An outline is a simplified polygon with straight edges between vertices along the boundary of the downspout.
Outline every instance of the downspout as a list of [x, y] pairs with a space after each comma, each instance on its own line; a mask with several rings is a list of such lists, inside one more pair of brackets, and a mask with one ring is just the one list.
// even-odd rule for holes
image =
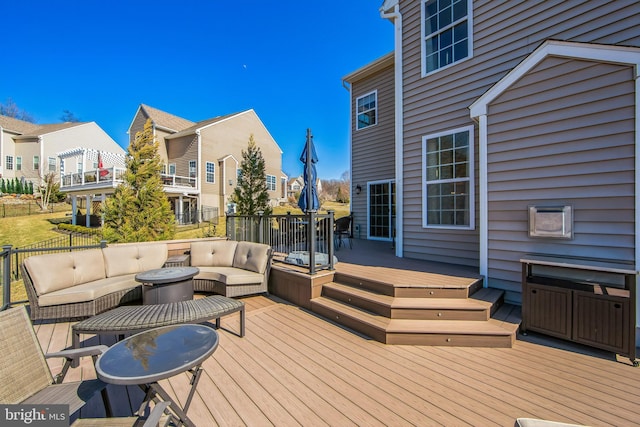
[[201, 134], [199, 128], [195, 132], [197, 136], [197, 152], [196, 175], [196, 188], [198, 196], [197, 199], [197, 208], [198, 212], [201, 212], [202, 200], [201, 177], [202, 163], [202, 147]]
[[[635, 222], [635, 269], [640, 270], [640, 225], [639, 216], [640, 208], [640, 67], [637, 63], [634, 69], [635, 93]], [[638, 276], [636, 276], [636, 288], [635, 292], [636, 300], [636, 343], [640, 342], [640, 293], [637, 288]]]
[[403, 68], [402, 39], [403, 33], [402, 18], [397, 0], [393, 6], [393, 12], [388, 12], [384, 8], [384, 4], [380, 11], [381, 18], [391, 20], [394, 25], [394, 40], [395, 44], [394, 49], [394, 61], [395, 119], [395, 166], [396, 210], [395, 221], [396, 219], [395, 240], [396, 256], [403, 257], [403, 146]]
[[350, 184], [351, 188], [349, 190], [350, 195], [349, 200], [349, 212], [353, 214], [353, 198], [351, 194], [351, 190], [353, 189], [353, 165], [352, 160], [353, 138], [353, 121], [352, 114], [353, 100], [352, 85], [347, 82], [343, 80], [343, 87], [349, 91], [349, 155], [349, 162]]
[[[2, 177], [3, 173], [3, 163], [2, 159], [4, 159], [3, 153], [4, 143], [4, 129], [1, 125], [0, 128], [0, 177]], [[14, 159], [15, 157], [15, 148], [14, 150]], [[14, 169], [15, 171], [15, 166]]]

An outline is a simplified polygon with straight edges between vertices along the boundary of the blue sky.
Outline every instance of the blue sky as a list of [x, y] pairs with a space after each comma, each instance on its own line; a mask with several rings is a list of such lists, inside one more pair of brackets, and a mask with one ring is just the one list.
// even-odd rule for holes
[[126, 132], [139, 104], [143, 103], [193, 121], [197, 121], [253, 108], [283, 150], [283, 171], [295, 177], [303, 171], [298, 158], [303, 148], [307, 127], [312, 129], [319, 159], [318, 172], [321, 179], [339, 178], [349, 167], [349, 97], [341, 77], [393, 50], [393, 25], [380, 17], [378, 10], [383, 0], [348, 0], [334, 3], [302, 0], [269, 2], [260, 0], [104, 1], [91, 0], [41, 1], [18, 1], [0, 0], [3, 20], [2, 66], [0, 70], [0, 103], [11, 99], [40, 123], [58, 123], [65, 109], [83, 121], [95, 121], [117, 142], [125, 148], [128, 143]]

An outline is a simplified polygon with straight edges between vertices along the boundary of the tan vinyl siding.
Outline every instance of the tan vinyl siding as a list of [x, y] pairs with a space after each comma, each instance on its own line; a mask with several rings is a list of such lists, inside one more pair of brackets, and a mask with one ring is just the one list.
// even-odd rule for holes
[[[473, 57], [423, 78], [421, 67], [421, 1], [400, 1], [400, 11], [403, 17], [403, 71], [404, 147], [403, 151], [404, 165], [404, 255], [409, 257], [477, 266], [479, 257], [479, 231], [422, 229], [421, 146], [423, 136], [474, 124], [469, 115], [468, 107], [480, 96], [503, 77], [547, 39], [581, 42], [640, 46], [640, 36], [637, 24], [640, 20], [640, 2], [622, 1], [609, 2], [581, 1], [532, 1], [473, 1]], [[478, 184], [478, 153], [476, 148], [475, 186]], [[476, 190], [476, 210], [479, 199]], [[476, 124], [476, 145], [478, 136]]]
[[[233, 155], [240, 163], [242, 159], [242, 151], [247, 149], [249, 138], [253, 134], [254, 140], [261, 151], [266, 163], [266, 174], [280, 177], [282, 168], [282, 152], [254, 111], [250, 110], [213, 125], [201, 129], [201, 162], [198, 166], [201, 180], [202, 200], [203, 205], [219, 207], [221, 213], [225, 211], [223, 205], [228, 200], [221, 200], [220, 187], [223, 171], [219, 164], [219, 160], [228, 155]], [[204, 168], [207, 161], [215, 163], [215, 184], [205, 182]], [[276, 179], [276, 190], [269, 192], [270, 199], [279, 199], [281, 182]], [[227, 199], [230, 191], [225, 190]], [[234, 173], [234, 187], [236, 181]]]
[[[176, 176], [189, 177], [189, 160], [197, 160], [197, 135], [186, 135], [186, 136], [169, 140], [167, 142], [168, 163], [176, 163]], [[197, 172], [199, 175], [199, 167]]]
[[[527, 253], [604, 258], [634, 262], [634, 175], [634, 85], [632, 68], [624, 66], [550, 57], [538, 65], [490, 104], [488, 118], [488, 144], [489, 274], [491, 286], [520, 293], [520, 257]], [[574, 212], [574, 240], [528, 238], [528, 205], [572, 205]]]
[[[394, 128], [395, 124], [394, 89], [394, 68], [391, 64], [365, 80], [353, 82], [351, 103], [352, 107], [352, 173], [351, 204], [354, 217], [354, 226], [358, 224], [360, 231], [360, 237], [366, 238], [368, 225], [367, 194], [368, 189], [367, 183], [376, 181], [391, 180], [395, 177], [395, 147]], [[377, 124], [368, 128], [357, 130], [356, 100], [360, 97], [377, 90]], [[354, 190], [356, 185], [360, 185], [362, 190], [358, 196]]]

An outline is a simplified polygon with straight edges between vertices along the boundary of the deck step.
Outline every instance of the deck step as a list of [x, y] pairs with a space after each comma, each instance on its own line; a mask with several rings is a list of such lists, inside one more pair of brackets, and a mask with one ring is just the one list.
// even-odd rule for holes
[[482, 289], [474, 294], [471, 298], [466, 299], [458, 298], [410, 298], [396, 297], [380, 294], [361, 288], [334, 282], [323, 284], [322, 295], [391, 319], [440, 320], [488, 320], [493, 307], [500, 304], [503, 292], [495, 289]]
[[515, 339], [515, 330], [503, 327], [503, 321], [434, 320], [392, 319], [352, 306], [343, 302], [325, 297], [321, 297], [312, 299], [311, 304], [312, 310], [319, 314], [386, 344], [430, 345], [445, 346], [489, 347], [511, 347]]
[[402, 298], [467, 298], [478, 290], [482, 288], [483, 278], [459, 280], [454, 283], [440, 281], [433, 283], [400, 282], [395, 277], [376, 278], [366, 277], [340, 272], [336, 273], [333, 281], [346, 285], [380, 294]]

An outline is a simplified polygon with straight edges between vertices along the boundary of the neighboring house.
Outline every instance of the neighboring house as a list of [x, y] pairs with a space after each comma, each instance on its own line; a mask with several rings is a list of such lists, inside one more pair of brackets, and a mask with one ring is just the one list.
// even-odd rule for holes
[[[250, 110], [218, 117], [198, 122], [192, 122], [157, 109], [141, 104], [136, 113], [128, 131], [131, 141], [142, 129], [147, 119], [151, 119], [155, 135], [160, 145], [160, 155], [165, 165], [166, 191], [178, 217], [195, 212], [204, 212], [212, 208], [222, 215], [228, 210], [229, 199], [236, 186], [242, 160], [242, 151], [247, 149], [249, 139], [252, 134], [266, 162], [266, 180], [271, 204], [275, 205], [286, 200], [286, 188], [287, 178], [282, 171], [282, 151], [254, 110]], [[177, 182], [182, 182], [188, 185], [172, 185]]]
[[[304, 179], [302, 175], [298, 177], [289, 180], [287, 190], [287, 194], [288, 198], [294, 198], [299, 196], [304, 186]], [[316, 183], [317, 193], [320, 194], [322, 190], [322, 186], [321, 179], [317, 177]]]
[[[505, 290], [507, 300], [519, 302], [521, 295], [521, 257], [528, 253], [612, 259], [640, 267], [640, 45], [640, 2], [546, 1], [482, 1], [386, 0], [380, 9], [382, 18], [391, 20], [395, 28], [395, 51], [346, 76], [351, 98], [351, 185], [362, 190], [351, 198], [355, 224], [368, 231], [361, 236], [371, 239], [395, 239], [397, 256], [478, 267], [488, 286]], [[534, 237], [529, 231], [529, 207], [564, 209], [573, 231], [571, 239]]]
[[63, 173], [82, 172], [82, 169], [93, 165], [77, 161], [61, 161], [58, 154], [81, 146], [87, 150], [113, 152], [123, 152], [122, 148], [94, 122], [47, 124], [43, 125], [31, 123], [0, 115], [0, 177], [5, 178], [23, 178], [37, 186], [42, 178], [49, 173], [55, 173], [57, 181]]

